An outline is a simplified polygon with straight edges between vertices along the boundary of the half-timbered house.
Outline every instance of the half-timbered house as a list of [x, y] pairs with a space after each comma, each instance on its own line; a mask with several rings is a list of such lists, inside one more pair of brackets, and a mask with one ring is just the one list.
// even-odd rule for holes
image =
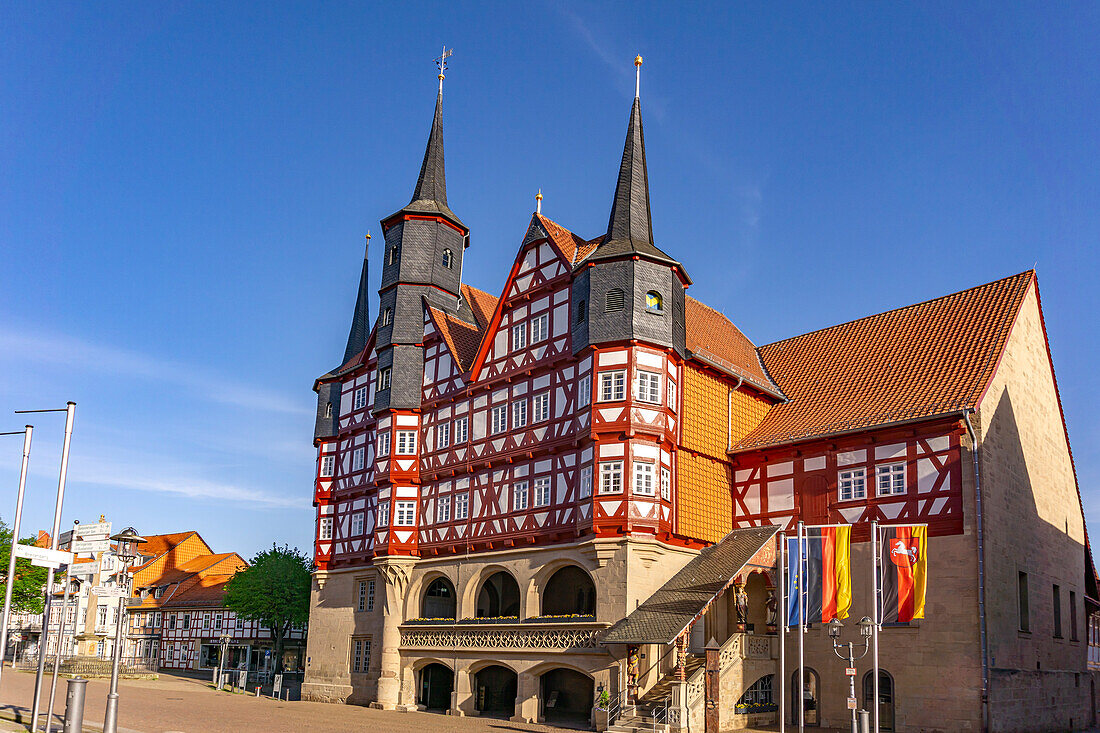
[[[314, 699], [512, 717], [518, 720], [591, 722], [598, 691], [607, 691], [611, 708], [661, 710], [673, 726], [702, 729], [706, 698], [700, 654], [709, 640], [719, 644], [721, 729], [740, 727], [803, 705], [817, 724], [846, 725], [847, 679], [820, 626], [808, 633], [806, 688], [779, 699], [775, 605], [776, 535], [800, 522], [853, 524], [855, 614], [869, 615], [869, 522], [926, 522], [932, 539], [928, 618], [883, 632], [880, 709], [885, 730], [1062, 729], [1086, 722], [1091, 710], [1084, 619], [1097, 594], [1080, 501], [1043, 322], [1035, 273], [1030, 271], [927, 302], [758, 347], [724, 315], [685, 294], [692, 281], [684, 265], [653, 237], [639, 98], [633, 101], [606, 233], [581, 237], [543, 215], [539, 201], [498, 296], [462, 282], [469, 229], [448, 205], [444, 170], [441, 85], [422, 167], [410, 203], [384, 219], [379, 311], [371, 322], [365, 259], [350, 334], [340, 366], [317, 379], [315, 572], [303, 697]], [[1020, 700], [1021, 690], [1038, 690], [1054, 702], [1037, 713]], [[859, 679], [860, 705], [872, 706], [870, 679]]]

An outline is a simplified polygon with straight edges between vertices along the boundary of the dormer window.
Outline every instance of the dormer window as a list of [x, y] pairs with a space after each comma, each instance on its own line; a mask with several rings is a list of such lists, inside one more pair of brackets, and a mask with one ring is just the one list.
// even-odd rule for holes
[[618, 288], [614, 288], [607, 291], [605, 298], [605, 312], [610, 313], [624, 310], [625, 306], [625, 294], [623, 290]]
[[396, 263], [398, 255], [398, 246], [394, 245], [389, 251], [388, 256], [388, 264], [392, 265]]
[[663, 300], [661, 295], [656, 291], [650, 291], [646, 293], [645, 302], [646, 311], [652, 313], [659, 314], [663, 314]]
[[451, 249], [448, 248], [443, 250], [442, 257], [442, 263], [445, 268], [449, 269], [453, 269], [453, 254]]
[[387, 307], [382, 310], [380, 326], [387, 326], [392, 323], [393, 311], [392, 307]]

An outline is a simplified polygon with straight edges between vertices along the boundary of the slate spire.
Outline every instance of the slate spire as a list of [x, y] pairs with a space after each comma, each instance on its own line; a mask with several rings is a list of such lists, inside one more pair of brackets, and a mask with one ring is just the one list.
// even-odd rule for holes
[[639, 55], [634, 62], [639, 75], [636, 81], [636, 95], [631, 109], [625, 143], [607, 230], [592, 259], [598, 259], [628, 254], [646, 255], [667, 262], [675, 261], [655, 246], [653, 242], [644, 136], [640, 108], [640, 68], [642, 59]]
[[365, 348], [371, 330], [369, 314], [369, 291], [368, 286], [369, 244], [371, 237], [369, 231], [365, 237], [366, 242], [360, 280], [352, 323], [342, 364], [345, 364]]
[[433, 120], [418, 179], [410, 203], [400, 213], [441, 214], [464, 229], [467, 228], [448, 206], [446, 184], [443, 135], [443, 114], [442, 107], [443, 97], [441, 85], [437, 96]]

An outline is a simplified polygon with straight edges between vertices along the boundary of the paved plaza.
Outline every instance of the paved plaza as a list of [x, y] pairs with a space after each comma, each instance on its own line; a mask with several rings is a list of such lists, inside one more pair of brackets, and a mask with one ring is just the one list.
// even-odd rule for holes
[[[509, 733], [517, 731], [561, 731], [553, 726], [520, 724], [498, 719], [464, 718], [425, 713], [403, 713], [374, 710], [363, 707], [304, 702], [283, 702], [246, 695], [216, 692], [203, 680], [164, 675], [157, 680], [123, 680], [120, 684], [119, 733], [270, 733], [274, 731], [324, 731], [334, 733], [361, 733], [364, 729], [390, 733], [420, 733], [427, 730], [454, 733]], [[7, 719], [0, 722], [0, 731], [25, 729], [10, 722], [11, 717], [29, 721], [35, 675], [5, 668], [0, 689], [0, 715]], [[85, 716], [86, 731], [99, 731], [102, 727], [108, 680], [89, 680]], [[65, 681], [60, 678], [55, 703], [56, 731], [60, 728], [65, 702]]]

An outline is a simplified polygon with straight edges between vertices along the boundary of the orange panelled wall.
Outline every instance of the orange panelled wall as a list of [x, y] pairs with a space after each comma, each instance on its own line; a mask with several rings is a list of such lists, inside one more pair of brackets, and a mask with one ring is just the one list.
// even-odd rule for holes
[[757, 427], [766, 415], [772, 404], [769, 400], [761, 396], [738, 390], [731, 395], [731, 410], [730, 437], [731, 443], [736, 444]]
[[732, 529], [731, 467], [729, 463], [682, 450], [678, 455], [678, 488], [679, 493], [677, 534], [716, 543]]
[[684, 405], [681, 426], [683, 448], [717, 458], [726, 458], [728, 446], [729, 406], [729, 386], [721, 378], [685, 365], [684, 370]]

